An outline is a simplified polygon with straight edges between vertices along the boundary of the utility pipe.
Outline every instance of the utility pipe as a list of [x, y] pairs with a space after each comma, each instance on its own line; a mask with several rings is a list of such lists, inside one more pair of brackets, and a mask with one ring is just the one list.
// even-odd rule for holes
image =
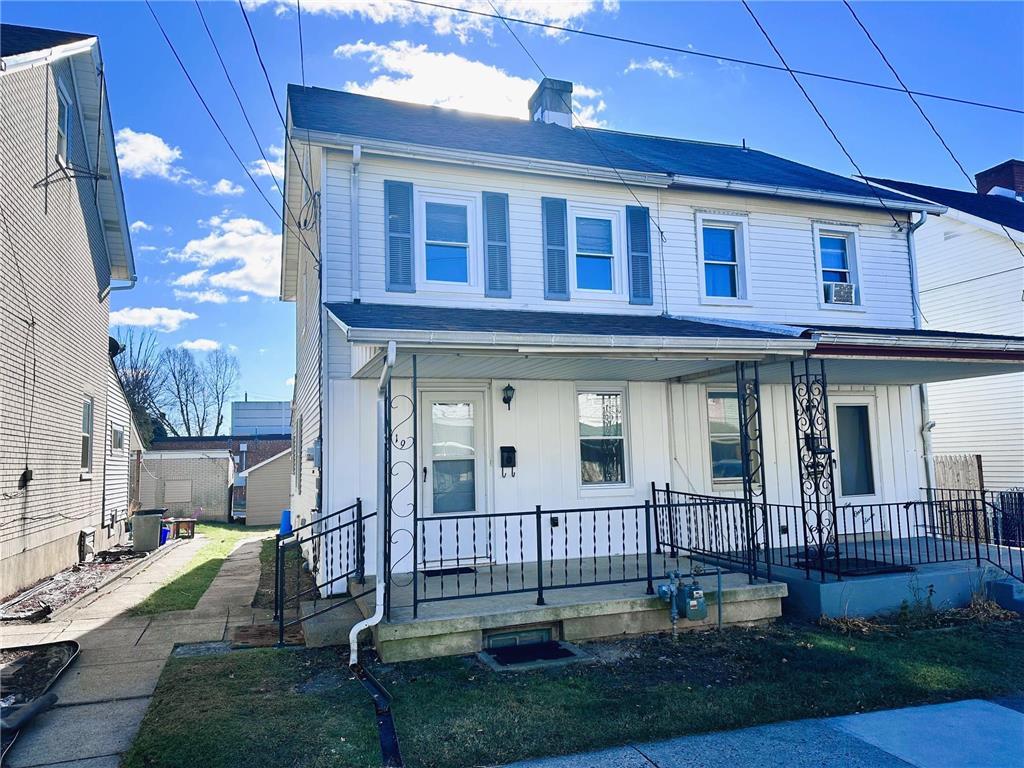
[[[922, 442], [926, 489], [930, 501], [934, 484], [934, 468], [932, 450], [932, 432], [936, 423], [930, 417], [927, 388], [926, 384], [918, 384]], [[916, 231], [928, 221], [928, 211], [921, 211], [921, 218], [909, 226], [907, 235], [911, 288], [913, 322], [915, 330], [922, 328], [922, 316], [919, 300], [919, 283], [915, 236]]]
[[359, 633], [380, 623], [384, 614], [384, 598], [386, 575], [384, 571], [385, 528], [384, 522], [387, 511], [385, 507], [385, 441], [390, 438], [385, 433], [385, 418], [387, 403], [387, 391], [395, 361], [397, 348], [394, 341], [389, 341], [387, 347], [385, 364], [380, 376], [377, 392], [377, 433], [378, 437], [377, 474], [375, 569], [375, 610], [372, 616], [354, 625], [349, 633], [350, 657], [350, 666], [358, 667], [358, 637]]

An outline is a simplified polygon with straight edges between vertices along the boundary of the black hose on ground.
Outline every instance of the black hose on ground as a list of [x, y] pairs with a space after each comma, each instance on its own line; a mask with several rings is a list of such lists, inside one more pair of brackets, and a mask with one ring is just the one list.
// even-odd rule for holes
[[380, 741], [383, 768], [403, 768], [404, 764], [400, 750], [397, 733], [391, 709], [391, 697], [387, 690], [361, 664], [357, 663], [350, 666], [354, 674], [370, 695], [373, 701]]

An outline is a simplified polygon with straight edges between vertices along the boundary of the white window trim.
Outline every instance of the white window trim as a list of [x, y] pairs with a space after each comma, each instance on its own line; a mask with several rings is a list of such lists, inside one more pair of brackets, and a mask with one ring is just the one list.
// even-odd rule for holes
[[[733, 306], [748, 306], [752, 304], [751, 293], [751, 283], [749, 267], [749, 232], [748, 217], [744, 215], [697, 212], [695, 216], [698, 269], [699, 299], [701, 304]], [[737, 297], [709, 296], [706, 291], [705, 258], [704, 252], [703, 231], [705, 226], [731, 228], [735, 231], [737, 262]]]
[[[124, 451], [127, 444], [125, 427], [112, 421], [110, 423], [110, 455], [114, 455], [115, 450], [119, 453]], [[114, 433], [120, 431], [122, 436], [122, 447], [116, 449], [114, 446]]]
[[[879, 454], [880, 436], [876, 405], [876, 397], [872, 395], [853, 395], [829, 394], [830, 437], [834, 452], [834, 485], [837, 501], [850, 503], [854, 505], [861, 504], [881, 503], [883, 498], [882, 481], [880, 474]], [[874, 486], [874, 493], [861, 495], [842, 495], [841, 463], [842, 459], [839, 450], [837, 406], [866, 406], [868, 410], [868, 424]]]
[[[56, 82], [56, 89], [58, 102], [57, 143], [55, 155], [58, 162], [65, 166], [69, 166], [68, 155], [70, 154], [71, 130], [72, 100], [62, 80], [57, 77]], [[59, 122], [59, 102], [63, 102], [65, 110], [65, 123], [63, 127], [64, 139], [64, 147], [62, 152], [60, 139], [62, 128]]]
[[[416, 275], [416, 290], [483, 294], [482, 277], [483, 272], [482, 253], [481, 194], [474, 193], [414, 187], [414, 220]], [[426, 206], [428, 202], [455, 205], [465, 205], [467, 209], [467, 232], [468, 240], [467, 267], [468, 283], [426, 279]]]
[[[817, 299], [819, 308], [827, 311], [865, 313], [864, 287], [859, 266], [860, 255], [859, 226], [816, 221], [812, 222], [813, 244], [815, 259]], [[856, 303], [851, 305], [833, 304], [825, 301], [822, 257], [820, 240], [822, 236], [833, 236], [838, 235], [846, 237], [848, 245], [847, 252], [847, 261], [852, 283], [856, 285], [855, 292]]]
[[[568, 228], [567, 254], [569, 263], [570, 297], [591, 300], [620, 302], [628, 299], [628, 276], [624, 245], [626, 241], [624, 208], [618, 206], [590, 204], [577, 204], [570, 201], [567, 206]], [[576, 217], [604, 219], [612, 221], [612, 290], [582, 289], [577, 287], [576, 244]]]
[[713, 459], [711, 448], [710, 415], [708, 404], [709, 397], [713, 393], [728, 393], [736, 397], [737, 392], [736, 388], [727, 384], [719, 386], [709, 384], [704, 386], [704, 392], [701, 404], [704, 438], [704, 444], [707, 450], [706, 465], [707, 476], [712, 489], [729, 491], [742, 490], [743, 486], [743, 477], [733, 478], [714, 478]]
[[95, 398], [86, 395], [82, 397], [81, 402], [83, 412], [86, 404], [89, 403], [89, 411], [90, 423], [88, 432], [84, 431], [80, 422], [80, 434], [78, 444], [78, 450], [81, 463], [81, 440], [88, 435], [89, 439], [89, 451], [88, 462], [84, 465], [80, 465], [80, 480], [91, 480], [93, 465], [95, 458]]
[[[629, 409], [628, 386], [624, 383], [612, 383], [604, 384], [596, 383], [594, 384], [577, 384], [575, 388], [573, 416], [574, 424], [576, 465], [575, 470], [579, 497], [583, 498], [606, 495], [627, 495], [633, 492], [633, 477], [629, 430]], [[579, 427], [579, 394], [616, 394], [621, 397], [623, 422], [622, 426], [624, 483], [602, 483], [584, 484], [582, 480], [582, 464], [581, 437]]]

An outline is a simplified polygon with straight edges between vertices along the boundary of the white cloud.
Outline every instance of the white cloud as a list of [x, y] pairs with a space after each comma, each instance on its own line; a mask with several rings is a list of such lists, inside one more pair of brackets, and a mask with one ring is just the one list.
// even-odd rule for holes
[[142, 252], [149, 252], [158, 250], [157, 246], [147, 245], [141, 245], [136, 249]]
[[109, 321], [111, 326], [123, 325], [153, 328], [162, 332], [172, 332], [178, 330], [184, 322], [197, 319], [198, 315], [181, 309], [161, 307], [129, 307], [111, 313]]
[[660, 76], [664, 76], [673, 79], [680, 78], [683, 74], [670, 63], [664, 60], [649, 57], [644, 61], [631, 60], [623, 73], [627, 74], [638, 71], [650, 71]]
[[[205, 195], [236, 196], [244, 192], [243, 188], [227, 179], [222, 179], [212, 185], [208, 182], [195, 176], [184, 166], [180, 164], [183, 154], [179, 147], [169, 145], [162, 137], [152, 133], [140, 132], [124, 127], [115, 134], [118, 165], [122, 174], [135, 179], [150, 177], [161, 178], [176, 184], [184, 184]], [[138, 222], [147, 230], [152, 228], [144, 222]]]
[[[345, 82], [344, 89], [352, 92], [409, 102], [452, 108], [507, 117], [526, 118], [526, 105], [537, 85], [536, 81], [511, 75], [498, 67], [478, 61], [467, 59], [455, 53], [442, 53], [429, 50], [425, 44], [416, 45], [404, 40], [383, 44], [361, 41], [336, 47], [334, 55], [340, 58], [360, 57], [369, 63], [377, 76], [365, 83]], [[596, 116], [606, 108], [599, 92], [584, 85], [575, 85], [574, 90], [575, 113], [586, 126], [599, 126], [605, 124]]]
[[137, 220], [130, 224], [129, 228], [132, 233], [144, 231], [150, 231], [154, 228], [149, 224], [142, 220]]
[[266, 151], [267, 158], [266, 162], [262, 157], [257, 160], [251, 161], [248, 165], [249, 170], [254, 176], [267, 177], [273, 177], [279, 180], [283, 179], [284, 173], [284, 147], [272, 145]]
[[[489, 37], [497, 26], [500, 30], [501, 22], [492, 18], [447, 9], [424, 6], [393, 0], [321, 0], [315, 3], [303, 4], [303, 12], [350, 16], [357, 16], [377, 24], [392, 22], [403, 24], [418, 23], [428, 25], [439, 35], [454, 35], [464, 42], [478, 32]], [[501, 15], [560, 26], [576, 26], [587, 15], [600, 9], [609, 12], [618, 11], [618, 0], [490, 0], [463, 0], [456, 4], [465, 9], [493, 15], [496, 9]], [[279, 0], [246, 0], [246, 5], [251, 8], [273, 3], [277, 16], [286, 15], [294, 8]], [[543, 30], [549, 37], [562, 35], [556, 30]]]
[[228, 351], [232, 353], [237, 353], [239, 349], [238, 345], [233, 344], [229, 344], [228, 347]]
[[200, 285], [203, 281], [207, 272], [207, 269], [196, 269], [181, 275], [171, 281], [171, 285], [176, 286], [191, 287]]
[[208, 352], [220, 349], [221, 344], [214, 340], [202, 338], [191, 340], [182, 341], [178, 346], [181, 348], [194, 351]]
[[[243, 217], [228, 218], [224, 216], [215, 216], [203, 223], [211, 230], [205, 237], [190, 240], [182, 249], [169, 251], [170, 258], [194, 264], [206, 272], [198, 276], [199, 269], [187, 273], [190, 283], [182, 284], [192, 287], [203, 285], [216, 289], [228, 289], [271, 297], [277, 296], [279, 285], [280, 236], [259, 220]], [[228, 267], [217, 272], [213, 267]]]
[[244, 193], [244, 188], [225, 178], [223, 178], [207, 189], [206, 193], [211, 195], [228, 196], [237, 196]]
[[174, 295], [176, 299], [183, 301], [191, 301], [197, 303], [206, 303], [223, 304], [228, 302], [229, 298], [224, 292], [214, 289], [209, 289], [193, 291], [186, 291], [174, 289]]
[[295, 383], [295, 377], [293, 376], [285, 380], [284, 384], [288, 387], [293, 387]]

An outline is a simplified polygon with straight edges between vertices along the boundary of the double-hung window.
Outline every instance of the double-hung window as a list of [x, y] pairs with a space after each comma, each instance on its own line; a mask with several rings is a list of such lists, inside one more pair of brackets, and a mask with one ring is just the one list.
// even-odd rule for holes
[[701, 273], [701, 299], [709, 302], [739, 300], [748, 298], [746, 270], [746, 218], [741, 216], [697, 214], [698, 251]]
[[735, 391], [709, 391], [707, 397], [708, 424], [709, 434], [712, 477], [713, 483], [725, 483], [741, 481], [743, 474], [743, 466], [741, 453], [740, 422], [737, 396]]
[[468, 203], [433, 200], [427, 199], [424, 203], [424, 251], [426, 280], [430, 281], [468, 285], [471, 281], [471, 227], [470, 223], [471, 207]]
[[80, 456], [82, 474], [88, 474], [92, 467], [93, 447], [94, 417], [94, 402], [92, 397], [85, 397], [82, 402], [81, 431], [81, 452]]
[[577, 289], [611, 292], [615, 290], [614, 267], [614, 232], [615, 220], [611, 217], [603, 217], [576, 215], [574, 219], [575, 231], [575, 250], [576, 284]]
[[824, 283], [850, 283], [851, 279], [847, 237], [823, 233], [819, 240], [822, 266], [822, 277]]
[[119, 452], [124, 450], [125, 446], [125, 434], [124, 429], [125, 428], [111, 424], [111, 452], [117, 451]]
[[67, 164], [69, 139], [71, 124], [71, 112], [70, 99], [66, 92], [62, 83], [58, 80], [57, 87], [57, 144], [56, 149], [59, 160], [63, 163]]
[[821, 298], [825, 305], [834, 308], [843, 305], [861, 305], [861, 292], [858, 277], [856, 228], [848, 226], [815, 223], [813, 229], [815, 248], [818, 264]]
[[626, 454], [624, 420], [624, 392], [620, 390], [593, 390], [577, 392], [577, 411], [581, 469], [581, 483], [584, 487], [603, 485], [625, 485], [627, 481], [626, 470]]

